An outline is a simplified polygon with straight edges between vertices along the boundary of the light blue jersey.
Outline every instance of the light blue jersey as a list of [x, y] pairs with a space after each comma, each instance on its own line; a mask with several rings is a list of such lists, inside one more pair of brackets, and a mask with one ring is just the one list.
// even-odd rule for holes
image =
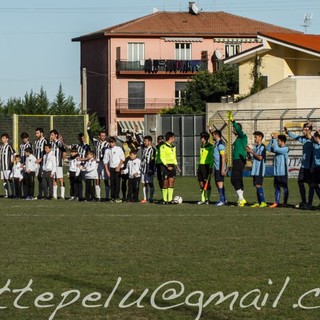
[[320, 167], [320, 144], [319, 144], [315, 142], [313, 142], [313, 151], [312, 168], [319, 167]]
[[308, 169], [310, 169], [312, 164], [312, 156], [313, 144], [312, 140], [304, 136], [298, 136], [290, 132], [288, 132], [288, 136], [293, 139], [303, 144], [303, 151], [301, 163], [301, 168]]
[[263, 159], [259, 160], [253, 157], [253, 161], [251, 173], [251, 176], [260, 176], [264, 177], [265, 173], [266, 152], [266, 148], [264, 144], [261, 144], [254, 147], [253, 150], [255, 154], [262, 156], [262, 158]]
[[221, 155], [226, 153], [226, 148], [225, 144], [222, 139], [220, 140], [215, 142], [213, 153], [214, 161], [214, 166], [215, 170], [217, 170], [221, 171]]
[[272, 139], [266, 148], [269, 151], [275, 153], [274, 166], [274, 176], [284, 176], [288, 175], [288, 171], [289, 157], [288, 158], [289, 149], [287, 146], [281, 147], [278, 146], [277, 139]]

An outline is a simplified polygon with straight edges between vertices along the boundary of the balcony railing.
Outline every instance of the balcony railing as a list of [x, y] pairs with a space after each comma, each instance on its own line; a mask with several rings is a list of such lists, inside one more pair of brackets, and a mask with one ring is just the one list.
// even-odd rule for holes
[[118, 113], [122, 113], [149, 114], [159, 113], [161, 110], [171, 108], [175, 105], [176, 102], [175, 99], [153, 98], [154, 99], [131, 98], [127, 99], [128, 98], [117, 98], [116, 101], [116, 109]]
[[165, 74], [173, 75], [175, 74], [180, 75], [187, 74], [193, 74], [202, 71], [208, 70], [208, 60], [174, 60], [166, 59], [168, 60], [154, 59], [147, 59], [149, 60], [132, 61], [128, 61], [120, 60], [116, 61], [116, 69], [119, 74]]

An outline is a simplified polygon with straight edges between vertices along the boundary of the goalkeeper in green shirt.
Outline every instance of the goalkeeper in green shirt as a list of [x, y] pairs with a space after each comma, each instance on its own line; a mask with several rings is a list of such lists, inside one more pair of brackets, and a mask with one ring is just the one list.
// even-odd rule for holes
[[208, 132], [202, 132], [200, 135], [201, 143], [199, 159], [199, 163], [197, 173], [198, 180], [200, 188], [201, 194], [201, 200], [197, 203], [200, 205], [208, 205], [210, 200], [211, 190], [211, 185], [210, 183], [213, 166], [213, 145], [208, 142], [210, 136]]
[[244, 197], [243, 192], [244, 187], [243, 180], [243, 172], [246, 162], [247, 152], [246, 148], [248, 143], [247, 135], [243, 132], [241, 124], [237, 123], [233, 118], [231, 110], [228, 114], [228, 119], [232, 122], [233, 126], [233, 132], [237, 137], [233, 145], [232, 160], [231, 182], [238, 196], [238, 206], [243, 207], [247, 202]]
[[176, 175], [176, 169], [180, 174], [181, 171], [178, 165], [176, 155], [176, 148], [173, 144], [175, 140], [175, 136], [173, 132], [167, 132], [165, 138], [166, 142], [160, 146], [160, 159], [162, 163], [161, 166], [162, 178], [163, 176], [162, 185], [162, 192], [163, 200], [162, 200], [164, 204], [173, 203], [173, 199], [174, 183]]

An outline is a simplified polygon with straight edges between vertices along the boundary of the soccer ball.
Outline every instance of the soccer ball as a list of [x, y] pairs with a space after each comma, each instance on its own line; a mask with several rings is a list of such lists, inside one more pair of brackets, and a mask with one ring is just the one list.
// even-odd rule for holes
[[182, 197], [180, 196], [175, 196], [173, 200], [173, 202], [177, 204], [181, 204], [183, 201]]

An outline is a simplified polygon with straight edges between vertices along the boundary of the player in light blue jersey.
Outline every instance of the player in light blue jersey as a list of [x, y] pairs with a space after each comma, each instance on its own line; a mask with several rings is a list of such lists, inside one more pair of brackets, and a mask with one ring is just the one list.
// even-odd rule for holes
[[283, 206], [287, 206], [288, 198], [289, 194], [288, 185], [288, 157], [289, 149], [286, 145], [286, 135], [272, 135], [272, 139], [267, 147], [267, 151], [275, 153], [274, 166], [274, 176], [275, 198], [275, 202], [269, 207], [274, 208], [280, 206], [281, 187], [283, 188], [284, 198]]
[[263, 133], [259, 131], [256, 131], [253, 133], [255, 146], [252, 150], [250, 147], [247, 147], [247, 152], [249, 153], [253, 160], [251, 174], [253, 178], [253, 184], [256, 188], [257, 194], [257, 198], [258, 202], [250, 206], [254, 208], [259, 208], [267, 207], [265, 200], [264, 192], [263, 187], [263, 180], [265, 173], [266, 152], [266, 148], [262, 141], [264, 137]]
[[312, 142], [313, 147], [312, 156], [312, 163], [310, 171], [311, 177], [311, 182], [309, 188], [309, 192], [308, 205], [306, 209], [312, 209], [312, 205], [314, 193], [315, 191], [317, 195], [320, 200], [320, 186], [319, 188], [320, 180], [320, 132], [316, 131], [314, 134], [313, 139], [313, 144]]
[[[308, 122], [303, 125], [303, 131], [302, 129], [303, 134], [300, 136], [296, 135], [291, 132], [285, 127], [284, 128], [287, 135], [291, 138], [299, 142], [303, 145], [301, 164], [298, 177], [298, 183], [301, 200], [301, 202], [296, 206], [297, 208], [308, 209], [308, 206], [306, 198], [306, 192], [305, 183], [310, 184], [312, 178], [310, 172], [312, 161], [313, 138], [312, 137], [312, 122]], [[308, 203], [311, 201], [309, 199]]]

